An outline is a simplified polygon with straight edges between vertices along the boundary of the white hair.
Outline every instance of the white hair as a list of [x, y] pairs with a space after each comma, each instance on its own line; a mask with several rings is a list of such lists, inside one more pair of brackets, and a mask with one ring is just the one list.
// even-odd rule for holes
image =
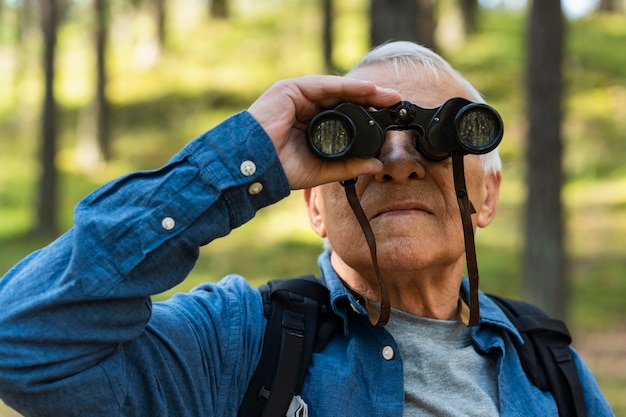
[[[471, 100], [478, 103], [485, 103], [484, 97], [457, 71], [444, 59], [440, 55], [425, 47], [415, 43], [406, 41], [393, 41], [378, 46], [369, 51], [347, 74], [371, 65], [380, 64], [389, 66], [398, 74], [408, 67], [417, 69], [423, 74], [425, 73], [437, 79], [441, 72], [448, 74], [466, 90]], [[502, 169], [502, 163], [499, 155], [498, 148], [486, 154], [479, 155], [484, 173], [500, 173]]]

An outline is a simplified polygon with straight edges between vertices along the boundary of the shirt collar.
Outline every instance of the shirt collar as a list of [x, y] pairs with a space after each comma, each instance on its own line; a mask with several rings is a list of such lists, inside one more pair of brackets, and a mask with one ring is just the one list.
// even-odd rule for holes
[[[495, 303], [491, 298], [481, 291], [479, 291], [480, 315], [479, 325], [472, 332], [477, 343], [481, 344], [480, 340], [484, 340], [481, 336], [482, 330], [491, 327], [499, 328], [507, 332], [522, 345], [523, 341], [521, 334], [504, 313]], [[462, 281], [461, 290], [461, 297], [466, 303], [469, 299], [469, 281], [465, 276]]]
[[[348, 324], [348, 309], [350, 308], [360, 315], [368, 315], [364, 302], [347, 289], [343, 282], [332, 267], [330, 260], [330, 251], [325, 251], [318, 257], [318, 264], [322, 274], [322, 280], [329, 290], [331, 299], [331, 304], [334, 311], [344, 322], [344, 330], [347, 334]], [[511, 334], [512, 337], [522, 343], [523, 341], [520, 333], [497, 305], [485, 294], [479, 291], [480, 313], [480, 318], [479, 325], [472, 332], [475, 340], [478, 344], [483, 345], [489, 343], [483, 336], [483, 330], [494, 327], [502, 329]], [[460, 297], [467, 303], [469, 299], [469, 281], [464, 276], [460, 291]]]
[[331, 250], [327, 250], [320, 255], [318, 259], [318, 264], [321, 271], [321, 278], [323, 282], [329, 290], [332, 309], [344, 322], [344, 331], [347, 335], [348, 329], [348, 309], [352, 309], [355, 312], [362, 315], [368, 315], [366, 307], [362, 299], [353, 293], [346, 287], [341, 279], [337, 274], [331, 264], [330, 259]]

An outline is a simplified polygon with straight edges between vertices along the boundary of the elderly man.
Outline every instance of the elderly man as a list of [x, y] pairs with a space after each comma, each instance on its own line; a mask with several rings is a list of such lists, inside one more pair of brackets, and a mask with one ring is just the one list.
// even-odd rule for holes
[[[199, 248], [251, 219], [256, 211], [287, 196], [290, 189], [304, 189], [311, 226], [332, 247], [320, 257], [321, 280], [330, 291], [333, 313], [340, 319], [343, 331], [337, 332], [322, 351], [314, 354], [303, 385], [299, 415], [326, 416], [535, 416], [558, 415], [552, 395], [534, 386], [524, 374], [514, 346], [520, 334], [493, 301], [480, 293], [480, 322], [469, 328], [463, 318], [468, 302], [469, 285], [463, 278], [466, 248], [450, 158], [434, 161], [418, 152], [416, 133], [390, 129], [376, 157], [326, 161], [312, 155], [304, 140], [307, 123], [318, 113], [345, 101], [382, 109], [405, 100], [424, 108], [437, 107], [454, 96], [480, 102], [477, 91], [436, 54], [413, 43], [393, 42], [372, 51], [345, 77], [313, 76], [277, 82], [246, 111], [232, 117], [190, 143], [160, 170], [134, 173], [106, 185], [85, 198], [77, 207], [74, 227], [55, 242], [18, 263], [0, 282], [0, 393], [6, 403], [28, 416], [236, 416], [260, 357], [266, 325], [260, 293], [239, 276], [229, 276], [217, 284], [207, 284], [152, 306], [149, 297], [181, 282], [195, 263]], [[472, 227], [486, 227], [495, 216], [500, 182], [500, 166], [497, 153], [464, 156], [466, 189], [473, 208]], [[379, 275], [374, 270], [369, 245], [338, 181], [356, 178], [356, 196], [376, 239]], [[613, 415], [587, 368], [574, 352], [589, 416]], [[374, 326], [369, 315], [383, 310], [378, 275], [383, 278], [391, 310], [387, 326]]]

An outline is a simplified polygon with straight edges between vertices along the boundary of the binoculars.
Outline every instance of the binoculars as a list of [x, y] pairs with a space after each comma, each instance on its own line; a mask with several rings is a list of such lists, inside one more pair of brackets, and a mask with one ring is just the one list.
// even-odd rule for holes
[[354, 103], [343, 103], [332, 109], [321, 112], [312, 119], [307, 128], [307, 142], [312, 152], [321, 159], [332, 161], [345, 159], [352, 156], [363, 157], [374, 157], [378, 155], [383, 145], [386, 130], [417, 131], [417, 150], [428, 159], [436, 161], [444, 159], [456, 152], [464, 154], [484, 154], [496, 148], [502, 139], [503, 131], [502, 119], [495, 109], [485, 104], [472, 102], [463, 98], [457, 97], [448, 100], [438, 108], [422, 108], [407, 101], [402, 101], [393, 106], [377, 110], [370, 110]]

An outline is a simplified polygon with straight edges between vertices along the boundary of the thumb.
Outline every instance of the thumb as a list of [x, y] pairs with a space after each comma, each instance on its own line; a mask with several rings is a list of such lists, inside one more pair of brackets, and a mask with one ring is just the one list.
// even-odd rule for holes
[[327, 182], [346, 180], [357, 177], [361, 175], [373, 175], [383, 171], [383, 164], [379, 159], [373, 158], [362, 158], [354, 157], [346, 160], [335, 162], [328, 162], [324, 170]]

